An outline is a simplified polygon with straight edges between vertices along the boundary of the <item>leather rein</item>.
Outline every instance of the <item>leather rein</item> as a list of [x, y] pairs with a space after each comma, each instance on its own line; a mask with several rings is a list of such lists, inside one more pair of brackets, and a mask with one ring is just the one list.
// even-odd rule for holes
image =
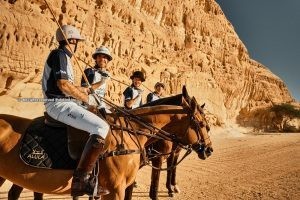
[[[117, 145], [117, 149], [115, 150], [104, 153], [99, 159], [103, 160], [108, 157], [115, 156], [133, 154], [142, 154], [143, 160], [143, 165], [148, 165], [154, 169], [164, 171], [173, 169], [177, 167], [192, 151], [194, 145], [200, 143], [201, 139], [201, 135], [197, 134], [198, 140], [195, 144], [183, 145], [180, 143], [176, 135], [167, 132], [165, 132], [169, 134], [167, 136], [163, 131], [163, 134], [158, 131], [155, 135], [151, 124], [147, 123], [148, 122], [139, 121], [145, 128], [149, 130], [149, 132], [134, 129], [131, 124], [130, 120], [132, 120], [131, 116], [124, 116], [120, 115], [115, 118], [114, 123], [109, 123], [113, 136], [115, 130], [121, 130], [121, 143]], [[174, 142], [179, 146], [176, 148], [181, 148], [186, 150], [185, 154], [183, 155], [181, 159], [174, 164], [166, 168], [158, 168], [150, 164], [151, 159], [148, 159], [146, 154], [145, 149], [142, 148], [138, 139], [137, 140], [136, 145], [140, 148], [136, 149], [125, 149], [124, 146], [124, 130], [131, 135], [134, 135], [136, 139], [138, 135], [143, 135], [147, 137], [152, 138], [161, 139], [170, 141]], [[196, 127], [195, 131], [198, 132], [204, 126], [195, 119], [195, 117], [190, 114], [190, 122], [194, 124]], [[175, 149], [170, 152], [165, 154], [159, 152], [154, 156], [159, 157], [167, 155], [171, 155], [177, 149]], [[120, 117], [124, 117], [124, 120], [126, 124], [126, 127], [122, 125]], [[117, 119], [121, 125], [116, 125]], [[133, 116], [136, 117], [138, 116]]]

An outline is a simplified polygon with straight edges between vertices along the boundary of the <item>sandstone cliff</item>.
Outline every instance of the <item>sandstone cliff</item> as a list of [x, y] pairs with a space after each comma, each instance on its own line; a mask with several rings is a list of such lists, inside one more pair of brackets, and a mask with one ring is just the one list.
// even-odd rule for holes
[[[155, 0], [61, 0], [48, 0], [61, 24], [72, 24], [79, 28], [87, 40], [79, 46], [77, 56], [93, 65], [91, 55], [95, 48], [101, 45], [105, 45], [111, 49], [114, 58], [110, 65], [110, 69], [114, 78], [130, 84], [129, 77], [133, 70], [140, 69], [146, 73], [147, 78], [145, 85], [152, 89], [155, 82], [162, 81], [166, 83], [168, 94], [180, 93], [182, 85], [186, 84], [190, 93], [196, 97], [200, 103], [205, 102], [207, 111], [214, 124], [222, 124], [227, 120], [235, 119], [242, 108], [249, 111], [257, 107], [266, 106], [277, 103], [294, 101], [283, 81], [275, 75], [271, 73], [269, 69], [250, 58], [246, 48], [235, 32], [234, 28], [226, 18], [218, 4], [213, 0], [190, 0], [186, 1], [172, 0], [161, 1]], [[42, 0], [8, 0], [0, 2], [1, 9], [0, 16], [0, 66], [1, 70], [0, 87], [10, 89], [27, 76], [27, 82], [38, 82], [46, 57], [51, 49], [55, 49], [55, 40], [53, 36], [57, 27], [51, 14]], [[112, 81], [109, 87], [108, 97], [117, 103], [121, 103], [121, 92], [126, 86], [117, 82]], [[34, 70], [37, 77], [28, 78]], [[76, 68], [76, 75], [80, 78], [80, 71]], [[149, 92], [145, 88], [145, 93]], [[22, 96], [19, 92], [18, 97]]]

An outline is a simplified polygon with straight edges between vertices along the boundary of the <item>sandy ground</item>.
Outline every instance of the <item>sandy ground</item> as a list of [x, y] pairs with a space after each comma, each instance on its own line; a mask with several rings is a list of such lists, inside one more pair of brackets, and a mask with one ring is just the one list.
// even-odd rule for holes
[[[219, 133], [212, 136], [215, 151], [211, 157], [204, 161], [198, 159], [195, 152], [180, 164], [177, 175], [181, 193], [176, 195], [173, 199], [258, 199], [300, 199], [300, 134], [267, 134], [263, 135], [223, 134]], [[138, 186], [134, 191], [133, 199], [139, 200], [149, 199], [148, 194], [150, 179], [150, 167], [145, 167], [139, 171], [137, 178]], [[159, 199], [170, 199], [167, 195], [167, 191], [165, 187], [166, 173], [162, 172], [159, 193]], [[0, 189], [0, 199], [7, 199], [7, 191], [11, 185], [7, 181], [4, 186]], [[32, 199], [32, 191], [24, 190], [20, 199]], [[55, 196], [46, 194], [44, 199], [71, 199], [67, 196]], [[80, 199], [88, 199], [83, 197]]]

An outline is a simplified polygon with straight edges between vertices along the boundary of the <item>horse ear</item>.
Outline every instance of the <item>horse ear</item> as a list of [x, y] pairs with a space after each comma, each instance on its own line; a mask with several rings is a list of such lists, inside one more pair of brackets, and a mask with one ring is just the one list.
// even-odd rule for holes
[[190, 105], [193, 113], [194, 115], [197, 111], [197, 102], [194, 96], [191, 101], [191, 104]]
[[184, 98], [182, 98], [182, 102], [181, 105], [185, 107], [189, 107], [190, 105], [190, 103]]
[[201, 105], [202, 110], [203, 109], [205, 105], [205, 103]]
[[188, 101], [189, 101], [190, 97], [189, 96], [185, 85], [183, 85], [182, 90], [182, 94], [184, 98]]

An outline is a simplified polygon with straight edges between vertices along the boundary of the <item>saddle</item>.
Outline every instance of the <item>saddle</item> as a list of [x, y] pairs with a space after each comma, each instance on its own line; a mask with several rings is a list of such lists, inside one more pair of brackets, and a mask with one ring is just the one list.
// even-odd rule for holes
[[34, 119], [27, 129], [21, 141], [20, 154], [21, 159], [27, 164], [31, 166], [40, 168], [57, 169], [75, 169], [89, 135], [80, 130], [76, 129], [54, 119], [45, 113], [45, 115], [41, 117]]

